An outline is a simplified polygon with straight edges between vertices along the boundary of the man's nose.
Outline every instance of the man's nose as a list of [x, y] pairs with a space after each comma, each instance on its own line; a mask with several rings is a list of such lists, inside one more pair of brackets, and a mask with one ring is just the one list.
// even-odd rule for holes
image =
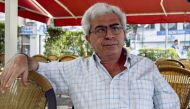
[[113, 38], [114, 37], [114, 33], [113, 35], [111, 29], [107, 28], [109, 29], [107, 29], [106, 38]]

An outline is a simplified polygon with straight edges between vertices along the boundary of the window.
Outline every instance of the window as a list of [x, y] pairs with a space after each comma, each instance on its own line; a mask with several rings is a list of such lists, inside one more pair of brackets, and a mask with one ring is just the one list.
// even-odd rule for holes
[[190, 29], [190, 23], [183, 23], [183, 29]]
[[[177, 30], [177, 23], [168, 23], [168, 30]], [[160, 31], [164, 31], [166, 26], [165, 24], [160, 24]]]
[[145, 29], [155, 29], [155, 24], [147, 24], [147, 27], [145, 24]]

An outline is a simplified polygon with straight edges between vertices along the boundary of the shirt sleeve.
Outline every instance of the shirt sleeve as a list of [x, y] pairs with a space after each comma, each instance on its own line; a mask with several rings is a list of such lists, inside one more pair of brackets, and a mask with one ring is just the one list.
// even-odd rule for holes
[[155, 64], [154, 67], [153, 65], [155, 71], [153, 73], [154, 88], [154, 97], [153, 95], [154, 107], [156, 109], [180, 109], [180, 102], [178, 96], [173, 89], [169, 84], [163, 77], [160, 73], [157, 67], [156, 66]]
[[67, 75], [65, 74], [66, 72], [64, 68], [64, 64], [65, 63], [61, 62], [53, 61], [55, 62], [43, 63], [39, 62], [39, 67], [37, 71], [40, 74], [47, 78], [51, 83], [56, 93], [67, 95], [68, 95], [69, 92], [68, 91], [67, 77], [66, 77]]

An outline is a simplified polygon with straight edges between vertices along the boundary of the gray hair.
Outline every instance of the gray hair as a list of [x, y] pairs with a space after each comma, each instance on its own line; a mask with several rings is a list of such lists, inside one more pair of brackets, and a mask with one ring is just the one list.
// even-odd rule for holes
[[84, 14], [82, 18], [81, 24], [85, 35], [89, 35], [90, 30], [91, 26], [91, 24], [90, 24], [92, 19], [97, 18], [95, 17], [99, 16], [112, 13], [116, 14], [120, 19], [121, 20], [121, 24], [125, 30], [126, 26], [126, 18], [125, 13], [121, 11], [121, 9], [115, 6], [105, 3], [97, 3], [93, 5], [84, 13]]

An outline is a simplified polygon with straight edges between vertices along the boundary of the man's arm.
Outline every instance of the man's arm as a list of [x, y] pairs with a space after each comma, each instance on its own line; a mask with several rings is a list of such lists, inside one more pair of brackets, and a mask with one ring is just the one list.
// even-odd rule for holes
[[156, 66], [154, 66], [153, 81], [154, 79], [154, 94], [153, 98], [154, 102], [154, 108], [157, 109], [180, 109], [180, 103], [179, 99], [177, 95], [173, 89], [169, 84], [163, 77], [159, 72]]
[[22, 82], [25, 85], [27, 85], [28, 72], [31, 71], [36, 71], [38, 67], [38, 62], [37, 62], [31, 58], [26, 55], [22, 54], [19, 54], [15, 55], [12, 59], [11, 58], [5, 66], [3, 71], [0, 77], [0, 90], [3, 94], [5, 92], [7, 88], [9, 88], [14, 81], [18, 76], [21, 76]]

